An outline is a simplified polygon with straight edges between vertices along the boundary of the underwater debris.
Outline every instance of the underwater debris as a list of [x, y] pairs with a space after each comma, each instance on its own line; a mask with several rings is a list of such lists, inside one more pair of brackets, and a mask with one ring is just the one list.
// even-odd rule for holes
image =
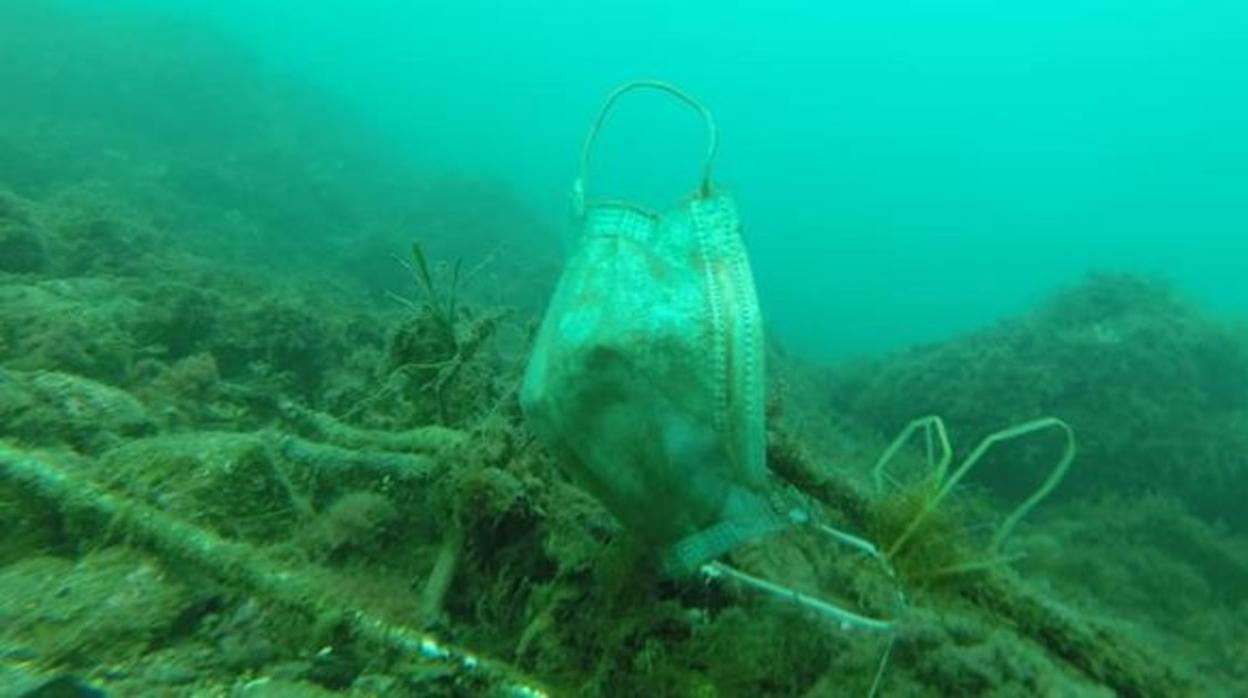
[[[665, 567], [676, 576], [690, 573], [742, 543], [785, 526], [784, 518], [772, 509], [765, 460], [764, 371], [761, 317], [734, 199], [714, 187], [710, 175], [718, 141], [715, 121], [705, 106], [673, 84], [633, 80], [608, 94], [585, 139], [578, 176], [573, 185], [574, 208], [582, 229], [537, 334], [520, 393], [521, 409], [531, 430], [574, 478], [660, 556]], [[585, 198], [590, 159], [601, 128], [620, 97], [645, 88], [671, 97], [699, 114], [708, 136], [696, 195], [663, 213], [652, 213], [632, 203]]]
[[[1065, 422], [1048, 416], [990, 433], [949, 473], [953, 452], [941, 420], [931, 417], [912, 422], [878, 460], [873, 474], [880, 488], [899, 449], [917, 432], [927, 437], [928, 471], [912, 491], [892, 502], [860, 501], [852, 509], [872, 536], [860, 537], [832, 522], [846, 515], [784, 487], [769, 477], [766, 459], [763, 347], [759, 311], [733, 201], [713, 187], [709, 176], [718, 133], [708, 111], [685, 93], [666, 83], [641, 81], [624, 84], [609, 95], [587, 137], [573, 191], [574, 209], [582, 227], [577, 250], [568, 261], [536, 339], [519, 399], [527, 425], [567, 472], [598, 499], [658, 558], [673, 579], [698, 571], [707, 580], [727, 580], [834, 623], [842, 629], [883, 635], [886, 643], [867, 693], [877, 694], [898, 637], [914, 619], [907, 602], [920, 583], [936, 578], [962, 578], [1000, 566], [1002, 544], [1019, 522], [1066, 477], [1076, 452], [1073, 432]], [[700, 113], [710, 135], [698, 192], [678, 207], [658, 214], [629, 203], [587, 200], [587, 168], [598, 131], [618, 98], [640, 87], [670, 93]], [[1066, 445], [1047, 478], [1003, 520], [981, 560], [973, 558], [959, 535], [940, 546], [932, 541], [950, 531], [937, 523], [936, 512], [962, 480], [995, 445], [1041, 431], [1060, 432]], [[1177, 683], [1137, 681], [1148, 669], [1144, 657], [1101, 657], [1064, 615], [1027, 619], [1023, 634], [1039, 625], [1087, 654], [1061, 656], [1093, 678], [1136, 695], [1166, 695]], [[881, 581], [868, 581], [806, 534], [871, 561]], [[835, 593], [855, 594], [864, 611], [826, 594], [830, 573], [819, 568], [818, 558], [833, 558], [830, 567], [850, 583]], [[989, 595], [996, 611], [1043, 616], [1046, 610], [1005, 592], [1015, 606]], [[650, 672], [657, 662], [643, 644], [639, 669]], [[964, 583], [962, 600], [974, 600], [976, 585]]]

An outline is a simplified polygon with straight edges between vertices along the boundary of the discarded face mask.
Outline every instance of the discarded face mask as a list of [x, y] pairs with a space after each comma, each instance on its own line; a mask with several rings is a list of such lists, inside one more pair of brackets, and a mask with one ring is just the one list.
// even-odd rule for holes
[[[711, 113], [687, 94], [667, 83], [639, 80], [612, 91], [587, 137], [573, 194], [582, 233], [551, 300], [526, 371], [519, 401], [529, 426], [568, 471], [634, 533], [658, 552], [668, 572], [730, 579], [833, 619], [845, 627], [887, 632], [892, 622], [865, 616], [745, 572], [716, 560], [742, 545], [801, 523], [888, 566], [871, 543], [809, 519], [802, 496], [775, 483], [766, 466], [763, 335], [757, 298], [733, 199], [713, 187], [710, 174], [718, 138]], [[709, 141], [698, 190], [680, 206], [660, 214], [623, 201], [587, 201], [585, 183], [595, 139], [613, 105], [624, 93], [643, 88], [663, 91], [697, 110], [707, 125]]]
[[[830, 525], [818, 504], [773, 478], [767, 469], [764, 403], [764, 351], [760, 313], [735, 204], [729, 196], [713, 187], [710, 173], [717, 142], [714, 120], [702, 105], [669, 83], [643, 81], [626, 84], [611, 93], [587, 136], [573, 193], [581, 234], [556, 289], [535, 343], [519, 397], [528, 425], [572, 477], [597, 497], [624, 525], [659, 553], [667, 571], [735, 582], [834, 621], [842, 629], [884, 634], [887, 638], [869, 695], [879, 688], [908, 599], [891, 561], [941, 502], [994, 445], [1041, 431], [1060, 431], [1066, 438], [1066, 450], [1042, 486], [1007, 517], [991, 541], [989, 565], [1000, 561], [1000, 542], [1063, 478], [1075, 453], [1073, 433], [1063, 421], [1046, 417], [990, 434], [950, 473], [952, 453], [943, 424], [936, 416], [914, 420], [885, 452], [872, 471], [879, 491], [883, 492], [891, 460], [913, 435], [924, 436], [933, 492], [888, 549]], [[619, 97], [641, 87], [666, 92], [694, 108], [705, 121], [710, 137], [698, 190], [680, 205], [659, 214], [628, 202], [588, 200], [585, 187], [590, 158], [599, 131]], [[861, 614], [833, 601], [813, 565], [788, 565], [783, 554], [760, 575], [719, 560], [731, 552], [750, 565], [751, 552], [762, 550], [835, 560], [841, 553], [821, 549], [824, 540], [853, 555], [853, 575], [864, 570], [857, 560], [874, 560], [876, 581], [855, 588], [860, 606], [884, 611], [885, 617]]]
[[[765, 457], [763, 341], [758, 303], [733, 199], [713, 187], [709, 174], [716, 149], [716, 128], [709, 112], [687, 94], [666, 83], [646, 81], [625, 84], [610, 94], [585, 143], [573, 200], [582, 231], [545, 316], [524, 380], [520, 401], [528, 424], [574, 478], [605, 504], [626, 526], [659, 551], [668, 570], [686, 574], [745, 541], [788, 525], [771, 504]], [[666, 92], [697, 110], [708, 126], [709, 140], [700, 186], [694, 195], [674, 209], [659, 214], [626, 202], [586, 200], [585, 184], [590, 157], [599, 130], [619, 97], [640, 87]]]

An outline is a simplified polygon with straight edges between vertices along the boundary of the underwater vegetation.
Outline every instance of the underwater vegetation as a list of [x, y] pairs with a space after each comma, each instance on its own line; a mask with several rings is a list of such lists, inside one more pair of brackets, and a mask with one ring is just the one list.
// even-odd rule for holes
[[[503, 188], [473, 177], [405, 171], [380, 154], [349, 118], [301, 88], [276, 86], [230, 46], [187, 27], [75, 24], [35, 4], [9, 5], [41, 31], [19, 32], [0, 20], [0, 80], [15, 106], [0, 113], [0, 603], [0, 693], [20, 696], [56, 680], [92, 686], [110, 695], [493, 696], [1206, 696], [1248, 694], [1248, 544], [1233, 494], [1248, 482], [1248, 338], [1154, 278], [1096, 274], [1028, 314], [940, 343], [831, 367], [775, 357], [767, 460], [776, 477], [807, 496], [819, 523], [857, 537], [857, 547], [799, 527], [735, 551], [732, 563], [889, 624], [888, 632], [856, 632], [716, 579], [670, 578], [594, 499], [571, 483], [525, 429], [516, 399], [527, 347], [557, 266], [554, 237]], [[134, 128], [131, 114], [100, 106], [155, 102], [171, 90], [197, 108], [147, 114], [168, 128]], [[75, 97], [55, 112], [34, 102], [39, 66]], [[151, 75], [135, 68], [167, 53], [167, 43], [199, 46]], [[124, 83], [95, 80], [102, 73], [134, 76]], [[51, 35], [73, 38], [59, 50], [45, 45]]]
[[[1244, 681], [1248, 672], [1233, 650], [1248, 571], [1242, 540], [1194, 515], [1194, 505], [1166, 496], [1075, 485], [1096, 435], [1075, 425], [1079, 454], [1049, 497], [995, 543], [993, 533], [1063, 459], [1063, 440], [1050, 428], [993, 447], [964, 478], [993, 496], [943, 486], [974, 447], [924, 420], [895, 448], [875, 431], [871, 411], [828, 410], [827, 383], [856, 372], [777, 360], [775, 383], [801, 386], [777, 392], [768, 459], [773, 472], [814, 498], [827, 521], [876, 545], [892, 574], [856, 550], [796, 532], [737, 551], [736, 564], [894, 624], [890, 634], [855, 633], [720, 582], [668, 578], [592, 498], [571, 484], [524, 430], [515, 397], [523, 361], [524, 315], [472, 299], [472, 276], [408, 243], [388, 259], [409, 276], [388, 305], [349, 304], [314, 279], [256, 277], [225, 262], [174, 250], [160, 234], [81, 241], [83, 217], [101, 216], [113, 230], [143, 229], [120, 208], [102, 212], [68, 197], [42, 201], [7, 194], [49, 250], [114, 243], [151, 262], [128, 269], [71, 270], [54, 259], [40, 272], [5, 273], [0, 287], [0, 520], [11, 535], [0, 546], [5, 590], [0, 639], [23, 681], [70, 672], [121, 694], [158, 688], [180, 696], [262, 682], [266, 689], [362, 695], [472, 695], [529, 685], [555, 695], [643, 696], [875, 695], [1183, 695]], [[1027, 489], [994, 486], [990, 469], [1006, 466], [1028, 471]], [[50, 578], [74, 603], [39, 604]], [[909, 366], [904, 356], [879, 363], [880, 378]], [[115, 596], [133, 591], [154, 599], [146, 606]], [[465, 670], [467, 655], [489, 670]]]
[[[1117, 273], [1096, 273], [1081, 284], [1060, 293], [1033, 312], [947, 342], [915, 348], [893, 356], [867, 360], [829, 375], [827, 388], [837, 410], [849, 412], [883, 433], [891, 432], [917, 414], [942, 414], [953, 431], [973, 439], [1009, 424], [1048, 415], [1061, 415], [1080, 436], [1080, 459], [1062, 488], [1072, 494], [1168, 492], [1200, 514], [1245, 531], [1248, 523], [1237, 493], [1248, 475], [1248, 432], [1248, 327], [1215, 319], [1161, 280]], [[1021, 452], [1018, 467], [984, 467], [974, 478], [998, 492], [1017, 494], [1035, 486], [1041, 454]]]

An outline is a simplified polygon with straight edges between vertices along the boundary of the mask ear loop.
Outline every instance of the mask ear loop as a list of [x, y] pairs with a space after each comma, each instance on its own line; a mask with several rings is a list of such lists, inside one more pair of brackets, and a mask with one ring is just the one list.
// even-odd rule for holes
[[[745, 572], [723, 562], [713, 561], [700, 566], [699, 571], [708, 580], [728, 579], [747, 588], [797, 606], [818, 616], [831, 619], [844, 631], [862, 631], [886, 636], [886, 643], [877, 665], [867, 698], [875, 698], [882, 684], [897, 637], [898, 620], [867, 616], [819, 598]], [[909, 603], [895, 572], [886, 555], [869, 541], [827, 525], [810, 522], [806, 513], [796, 509], [790, 516], [793, 523], [812, 525], [819, 532], [874, 559], [895, 586], [895, 600], [894, 617], [899, 618]]]
[[579, 219], [584, 217], [587, 208], [586, 187], [592, 151], [600, 131], [609, 113], [619, 98], [628, 92], [637, 89], [652, 89], [668, 93], [680, 100], [698, 112], [707, 127], [708, 135], [708, 146], [703, 164], [698, 196], [703, 199], [711, 195], [711, 175], [712, 163], [718, 148], [718, 135], [717, 126], [711, 113], [705, 106], [686, 92], [671, 83], [653, 80], [639, 80], [626, 83], [612, 91], [606, 99], [585, 140], [582, 151], [579, 174], [573, 184], [572, 201], [574, 215]]
[[[866, 616], [813, 596], [748, 573], [722, 562], [715, 561], [703, 564], [699, 571], [708, 579], [728, 579], [754, 590], [794, 604], [818, 615], [830, 618], [844, 630], [860, 630], [874, 632], [891, 632], [895, 627], [895, 621]], [[869, 541], [823, 524], [814, 524], [815, 529], [843, 544], [856, 549], [875, 560], [892, 580], [896, 581], [896, 575], [884, 554]], [[898, 607], [904, 607], [906, 603], [905, 595], [898, 586]]]

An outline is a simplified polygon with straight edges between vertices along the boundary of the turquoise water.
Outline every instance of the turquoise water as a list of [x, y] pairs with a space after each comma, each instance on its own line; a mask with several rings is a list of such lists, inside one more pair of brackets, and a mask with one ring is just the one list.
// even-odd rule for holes
[[[1022, 308], [1092, 269], [1158, 272], [1219, 311], [1248, 313], [1248, 294], [1241, 280], [1248, 229], [1248, 102], [1239, 86], [1248, 67], [1248, 12], [1240, 3], [1168, 0], [1019, 3], [955, 0], [879, 3], [509, 2], [137, 3], [166, 13], [210, 20], [226, 33], [242, 37], [273, 69], [325, 87], [346, 99], [415, 162], [499, 177], [566, 234], [566, 195], [585, 125], [606, 91], [625, 80], [645, 77], [675, 81], [704, 100], [721, 122], [723, 147], [716, 171], [742, 202], [761, 293], [772, 326], [791, 346], [821, 357], [863, 352], [949, 335]], [[641, 98], [615, 121], [600, 158], [601, 189], [663, 205], [690, 190], [701, 145], [697, 123], [662, 100]]]

